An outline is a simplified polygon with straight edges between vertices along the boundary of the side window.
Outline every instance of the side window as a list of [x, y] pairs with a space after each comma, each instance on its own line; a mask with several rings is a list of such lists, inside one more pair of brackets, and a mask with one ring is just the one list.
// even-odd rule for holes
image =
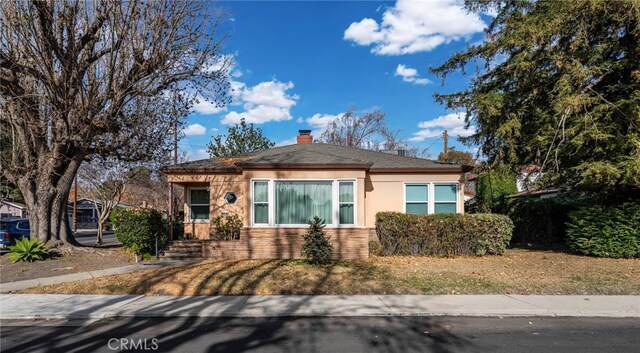
[[18, 224], [16, 225], [17, 229], [22, 230], [30, 230], [29, 223], [28, 221], [21, 221], [16, 223]]
[[405, 208], [406, 214], [422, 215], [426, 215], [428, 212], [428, 184], [406, 184], [405, 187]]
[[434, 186], [435, 192], [434, 213], [457, 213], [457, 202], [458, 192], [456, 184], [437, 184]]

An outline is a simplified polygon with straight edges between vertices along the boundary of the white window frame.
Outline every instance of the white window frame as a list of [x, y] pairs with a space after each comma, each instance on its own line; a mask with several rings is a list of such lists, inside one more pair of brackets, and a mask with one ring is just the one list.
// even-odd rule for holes
[[[268, 179], [252, 179], [251, 182], [251, 194], [250, 192], [251, 198], [251, 224], [257, 226], [267, 226], [272, 223], [271, 214], [272, 202], [271, 181]], [[267, 202], [255, 202], [254, 192], [255, 182], [267, 182]], [[255, 204], [263, 204], [267, 203], [268, 211], [268, 218], [267, 223], [255, 223]]]
[[[341, 226], [352, 226], [357, 223], [356, 214], [356, 200], [357, 196], [356, 191], [356, 180], [339, 180], [339, 179], [335, 181], [336, 184], [334, 188], [335, 189], [336, 201], [337, 205], [334, 207], [334, 211], [335, 223]], [[353, 187], [353, 202], [340, 202], [339, 197], [339, 186], [341, 182], [346, 184], [347, 182], [352, 183]], [[353, 224], [344, 224], [340, 223], [340, 205], [353, 205], [354, 219]]]
[[[433, 212], [431, 203], [432, 195], [432, 188], [431, 183], [425, 182], [405, 182], [403, 186], [403, 213], [407, 214], [407, 209], [406, 207], [407, 203], [411, 203], [420, 204], [427, 203], [427, 214], [431, 214]], [[426, 202], [424, 201], [407, 201], [407, 186], [427, 186], [427, 198]]]
[[[456, 215], [461, 213], [460, 208], [461, 210], [460, 204], [461, 198], [459, 194], [460, 192], [460, 183], [451, 181], [449, 182], [444, 181], [430, 182], [413, 181], [409, 182], [403, 182], [403, 213], [407, 214], [406, 206], [407, 202], [406, 193], [406, 185], [426, 185], [428, 193], [427, 195], [428, 201], [427, 214], [435, 214], [435, 185], [456, 185], [456, 201], [441, 201], [437, 203], [455, 203], [456, 207]], [[424, 202], [410, 201], [408, 203], [422, 203]]]
[[[188, 187], [188, 215], [187, 215], [189, 224], [190, 223], [209, 223], [211, 218], [211, 201], [210, 188], [208, 187]], [[208, 205], [202, 204], [198, 204], [192, 205], [191, 200], [191, 191], [193, 190], [206, 190], [209, 194], [209, 203]], [[191, 211], [191, 207], [194, 206], [208, 206], [209, 208], [209, 216], [206, 220], [204, 219], [192, 219], [191, 216], [192, 212]]]
[[[455, 182], [434, 182], [432, 187], [433, 189], [433, 212], [435, 215], [435, 205], [436, 203], [443, 204], [455, 204], [455, 214], [461, 213], [459, 211], [460, 208], [459, 206], [460, 194], [459, 196], [460, 191], [460, 187], [459, 183]], [[456, 190], [455, 191], [456, 200], [454, 201], [435, 201], [435, 186], [437, 185], [455, 185]]]
[[[358, 222], [358, 187], [357, 179], [353, 178], [345, 178], [329, 179], [315, 178], [303, 179], [299, 178], [287, 179], [278, 179], [250, 178], [251, 188], [251, 226], [258, 228], [272, 227], [281, 228], [308, 228], [309, 224], [276, 224], [275, 193], [275, 183], [279, 181], [286, 182], [296, 181], [311, 182], [332, 182], [332, 222], [325, 225], [330, 228], [355, 228], [359, 227]], [[354, 224], [339, 224], [339, 182], [346, 182], [344, 181], [353, 182], [354, 188]], [[255, 181], [268, 181], [268, 202], [269, 224], [256, 224], [254, 216], [255, 211], [254, 206], [254, 192], [253, 190]]]

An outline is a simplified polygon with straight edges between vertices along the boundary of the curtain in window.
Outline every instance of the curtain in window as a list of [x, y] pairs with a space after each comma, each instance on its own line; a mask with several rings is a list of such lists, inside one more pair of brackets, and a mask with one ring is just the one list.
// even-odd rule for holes
[[209, 191], [205, 189], [190, 189], [190, 219], [195, 220], [209, 220]]
[[279, 181], [275, 183], [276, 206], [276, 224], [307, 224], [314, 216], [318, 216], [328, 224], [332, 224], [332, 182], [310, 181]]
[[340, 224], [354, 224], [354, 183], [350, 181], [345, 182], [339, 182], [339, 220]]

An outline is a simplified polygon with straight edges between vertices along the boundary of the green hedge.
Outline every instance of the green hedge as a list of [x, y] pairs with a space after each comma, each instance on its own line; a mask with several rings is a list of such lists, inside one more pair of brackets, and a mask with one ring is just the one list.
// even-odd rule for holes
[[511, 238], [513, 229], [513, 222], [507, 216], [493, 214], [437, 215], [417, 216], [394, 212], [381, 212], [376, 214], [376, 230], [381, 246], [381, 252], [382, 256], [395, 255], [414, 255], [443, 256], [503, 254]]
[[123, 244], [123, 247], [132, 251], [137, 254], [155, 254], [155, 236], [158, 235], [158, 249], [162, 249], [167, 241], [167, 222], [159, 211], [152, 209], [122, 209], [114, 215], [113, 219], [116, 238]]
[[598, 206], [585, 207], [570, 213], [567, 233], [569, 245], [573, 251], [587, 255], [617, 258], [640, 258], [640, 203], [635, 202], [614, 206]]
[[514, 223], [514, 230], [512, 240], [512, 244], [535, 244], [537, 245], [566, 243], [566, 224], [569, 220], [569, 213], [576, 210], [578, 206], [575, 201], [561, 197], [555, 197], [546, 199], [530, 198], [514, 198], [508, 202], [507, 214]]

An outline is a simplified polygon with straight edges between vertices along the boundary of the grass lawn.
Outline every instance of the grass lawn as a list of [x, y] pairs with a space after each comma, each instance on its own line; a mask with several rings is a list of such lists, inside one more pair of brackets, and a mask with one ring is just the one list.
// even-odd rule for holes
[[120, 247], [105, 248], [81, 247], [72, 252], [61, 254], [45, 261], [23, 262], [12, 263], [7, 255], [7, 251], [0, 254], [0, 283], [10, 282], [69, 274], [72, 273], [83, 272], [130, 265], [134, 263], [134, 255], [127, 253]]
[[341, 261], [325, 267], [307, 265], [304, 260], [278, 260], [206, 261], [195, 264], [165, 268], [29, 289], [22, 293], [111, 294], [182, 295], [256, 295], [279, 294], [636, 294], [640, 294], [640, 260], [592, 258], [559, 252], [522, 250], [509, 250], [502, 256], [443, 258], [415, 257], [373, 257], [367, 260]]

